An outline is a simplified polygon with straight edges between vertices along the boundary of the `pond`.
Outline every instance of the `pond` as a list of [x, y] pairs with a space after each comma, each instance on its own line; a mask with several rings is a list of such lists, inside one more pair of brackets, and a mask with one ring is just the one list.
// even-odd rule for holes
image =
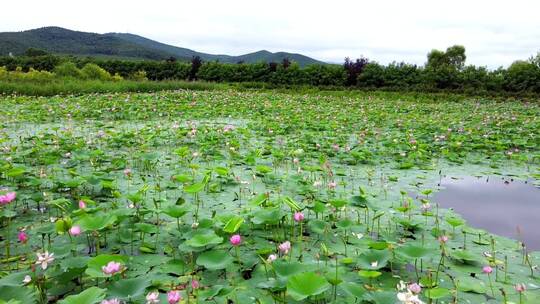
[[451, 208], [457, 213], [463, 216], [471, 226], [484, 229], [492, 233], [504, 236], [524, 242], [529, 250], [540, 251], [540, 189], [528, 182], [514, 180], [509, 177], [496, 177], [492, 176], [478, 177], [445, 177], [440, 181], [441, 190], [433, 196], [433, 201], [439, 203], [442, 208]]

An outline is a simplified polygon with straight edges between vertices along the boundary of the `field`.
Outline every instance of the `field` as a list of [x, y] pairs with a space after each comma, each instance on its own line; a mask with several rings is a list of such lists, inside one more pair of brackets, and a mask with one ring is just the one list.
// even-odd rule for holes
[[128, 303], [185, 303], [420, 303], [540, 303], [540, 253], [530, 251], [525, 244], [469, 226], [460, 214], [441, 208], [432, 199], [442, 175], [478, 176], [499, 175], [540, 183], [540, 106], [538, 102], [502, 101], [440, 95], [356, 92], [295, 94], [271, 91], [221, 91], [179, 91], [40, 97], [0, 96], [0, 148], [1, 242], [0, 303], [113, 303], [113, 298]]

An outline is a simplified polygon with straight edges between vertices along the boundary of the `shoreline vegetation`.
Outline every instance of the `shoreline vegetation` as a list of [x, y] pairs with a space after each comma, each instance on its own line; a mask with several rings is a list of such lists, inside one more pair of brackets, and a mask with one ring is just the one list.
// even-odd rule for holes
[[318, 93], [322, 95], [381, 95], [429, 96], [436, 100], [444, 98], [457, 101], [467, 98], [489, 98], [497, 100], [510, 100], [537, 101], [540, 95], [532, 93], [495, 92], [475, 91], [435, 90], [427, 91], [409, 90], [386, 88], [352, 88], [329, 86], [289, 85], [278, 85], [248, 82], [242, 83], [222, 83], [202, 81], [172, 80], [155, 81], [145, 80], [122, 80], [118, 81], [84, 80], [69, 78], [58, 78], [45, 81], [10, 81], [0, 80], [0, 96], [4, 95], [43, 96], [96, 94], [101, 93], [148, 93], [166, 91], [188, 90], [197, 91], [227, 90], [250, 91], [263, 90], [295, 94]]
[[517, 60], [507, 68], [490, 70], [485, 67], [466, 65], [465, 47], [453, 46], [444, 51], [433, 50], [428, 54], [425, 66], [394, 62], [385, 66], [362, 57], [355, 60], [346, 58], [344, 64], [314, 64], [301, 67], [298, 63], [290, 61], [286, 58], [281, 62], [239, 63], [204, 62], [200, 57], [193, 57], [190, 61], [178, 61], [174, 58], [160, 61], [96, 58], [52, 55], [40, 50], [31, 50], [25, 56], [9, 57], [0, 57], [0, 94], [16, 94], [36, 96], [50, 96], [60, 94], [108, 93], [117, 92], [150, 92], [181, 89], [200, 90], [228, 89], [245, 90], [257, 89], [288, 90], [301, 93], [323, 91], [385, 91], [416, 94], [416, 93], [459, 94], [474, 96], [533, 98], [540, 96], [540, 53], [526, 60]]

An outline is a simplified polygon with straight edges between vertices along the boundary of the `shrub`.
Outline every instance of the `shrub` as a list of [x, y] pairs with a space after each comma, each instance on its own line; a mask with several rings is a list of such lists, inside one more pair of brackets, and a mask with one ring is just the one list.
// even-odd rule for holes
[[32, 68], [26, 73], [21, 73], [22, 76], [24, 80], [41, 82], [45, 81], [49, 81], [55, 78], [55, 74], [52, 73], [47, 71], [39, 71]]
[[540, 92], [540, 70], [533, 62], [529, 61], [516, 61], [508, 68], [505, 77], [505, 87], [507, 90], [519, 92], [519, 91], [523, 91]]
[[146, 71], [142, 70], [139, 70], [129, 75], [129, 79], [137, 81], [143, 81], [148, 80]]
[[80, 69], [72, 62], [67, 61], [55, 67], [54, 72], [57, 76], [62, 77], [66, 77], [80, 78], [84, 77]]
[[112, 81], [122, 81], [124, 79], [119, 73], [115, 73], [112, 77]]
[[8, 72], [6, 67], [4, 66], [0, 66], [0, 80], [6, 80], [8, 75]]
[[100, 80], [104, 81], [111, 80], [112, 77], [111, 77], [110, 73], [105, 70], [97, 65], [92, 63], [87, 63], [81, 70], [83, 77], [83, 78], [87, 79], [96, 80]]

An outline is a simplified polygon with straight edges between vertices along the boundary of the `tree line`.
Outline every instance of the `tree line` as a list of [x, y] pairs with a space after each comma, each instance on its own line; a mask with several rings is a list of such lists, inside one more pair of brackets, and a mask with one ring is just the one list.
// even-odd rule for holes
[[466, 55], [464, 46], [455, 45], [444, 50], [432, 50], [427, 56], [427, 63], [422, 66], [400, 62], [395, 62], [385, 65], [370, 61], [363, 57], [353, 60], [346, 58], [343, 65], [332, 64], [310, 65], [302, 68], [297, 64], [286, 59], [281, 62], [247, 64], [240, 62], [236, 64], [216, 62], [204, 62], [198, 57], [193, 57], [191, 62], [178, 61], [173, 58], [162, 61], [106, 59], [98, 58], [62, 57], [48, 54], [32, 49], [25, 56], [9, 57], [0, 57], [0, 65], [9, 71], [19, 70], [26, 71], [32, 70], [53, 72], [59, 76], [66, 77], [83, 78], [93, 74], [99, 79], [127, 79], [160, 81], [165, 80], [199, 80], [215, 82], [243, 82], [266, 83], [274, 85], [305, 85], [331, 87], [352, 87], [382, 89], [430, 91], [443, 90], [480, 93], [491, 92], [540, 93], [540, 54], [525, 60], [517, 60], [507, 68], [500, 68], [493, 70], [478, 66], [466, 65]]

